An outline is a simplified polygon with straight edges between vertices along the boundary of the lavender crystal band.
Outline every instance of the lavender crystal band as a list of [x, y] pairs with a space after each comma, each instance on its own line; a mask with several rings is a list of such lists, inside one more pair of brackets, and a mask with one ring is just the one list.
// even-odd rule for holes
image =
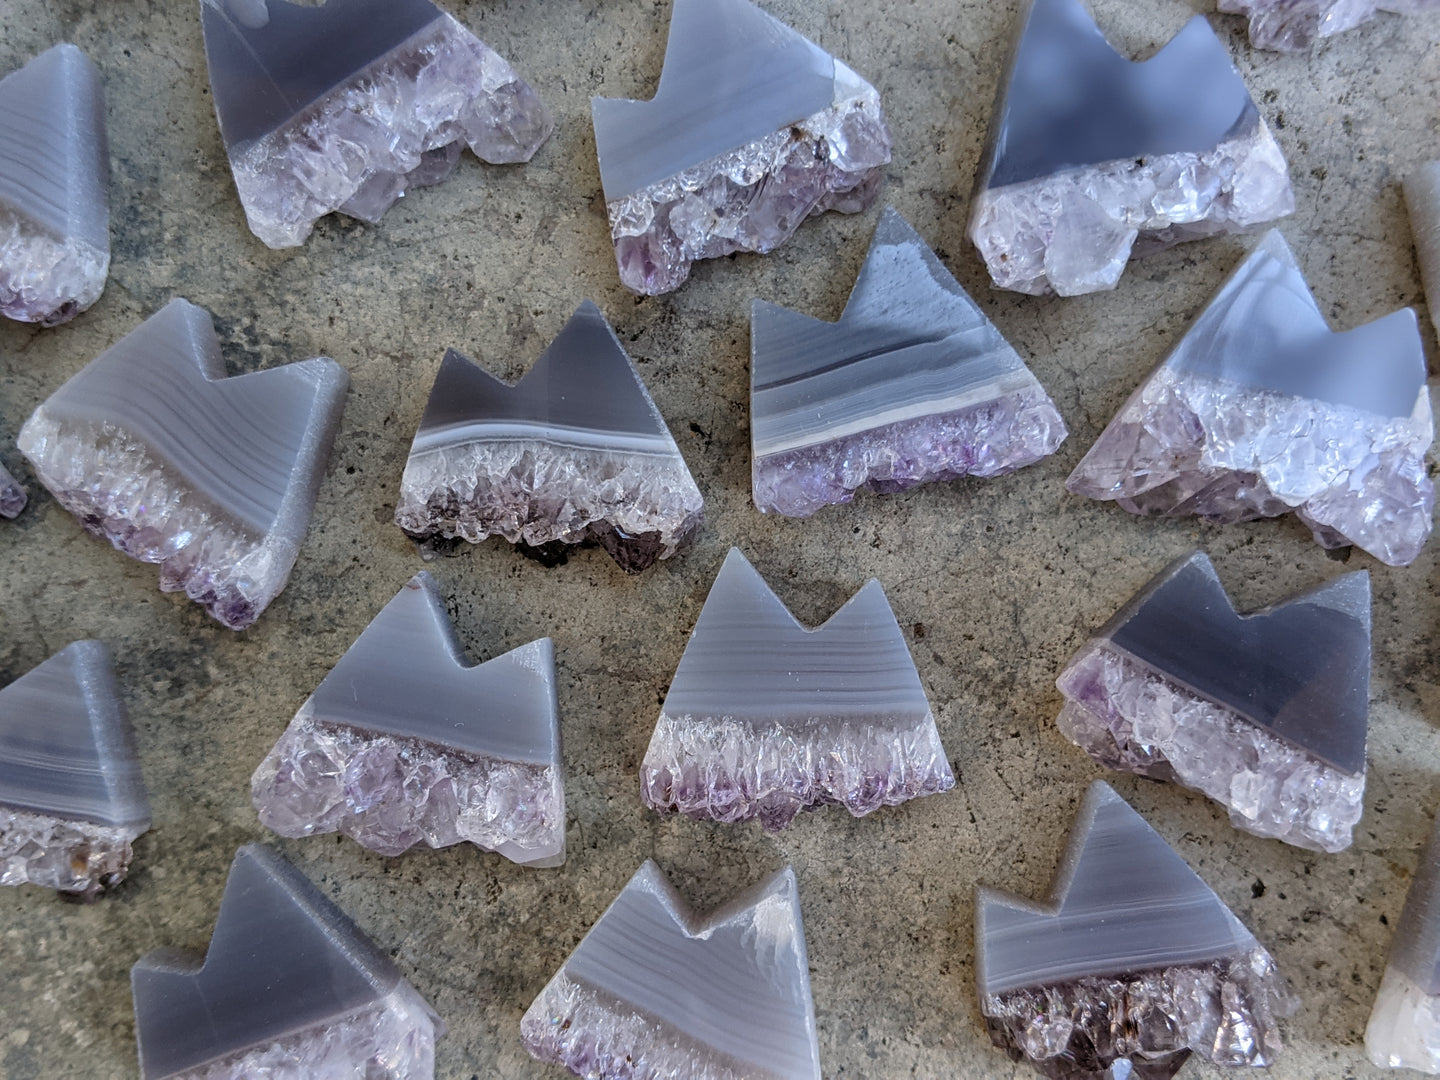
[[115, 826], [49, 815], [8, 806], [0, 799], [0, 885], [11, 886], [29, 884], [91, 899], [124, 880], [133, 857], [132, 844], [150, 824]]

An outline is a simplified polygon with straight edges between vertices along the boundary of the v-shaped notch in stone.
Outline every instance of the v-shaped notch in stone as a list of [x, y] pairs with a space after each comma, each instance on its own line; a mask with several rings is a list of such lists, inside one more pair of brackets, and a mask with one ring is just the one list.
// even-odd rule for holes
[[982, 996], [1096, 976], [1115, 976], [1202, 962], [1243, 953], [1257, 946], [1253, 936], [1161, 836], [1106, 784], [1099, 781], [1092, 784], [1078, 813], [1048, 902], [1039, 903], [990, 888], [977, 889], [977, 976]]
[[125, 716], [108, 649], [100, 641], [88, 640], [73, 643], [0, 690], [0, 804], [62, 819], [77, 819], [139, 832], [149, 827], [150, 810], [129, 721]]

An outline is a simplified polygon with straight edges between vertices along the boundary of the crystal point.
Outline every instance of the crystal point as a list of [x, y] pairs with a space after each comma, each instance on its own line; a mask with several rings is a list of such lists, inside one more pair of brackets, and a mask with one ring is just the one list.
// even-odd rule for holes
[[1432, 1075], [1440, 1075], [1440, 828], [1432, 828], [1431, 837], [1423, 850], [1393, 939], [1389, 959], [1365, 1034], [1366, 1052], [1377, 1066], [1412, 1069]]
[[1403, 188], [1406, 205], [1409, 213], [1427, 304], [1432, 322], [1440, 334], [1440, 161], [1431, 161], [1421, 165], [1405, 179]]
[[285, 836], [305, 836], [339, 830], [370, 849], [392, 856], [421, 841], [435, 848], [468, 841], [523, 864], [554, 866], [563, 861], [565, 815], [552, 643], [546, 637], [478, 665], [469, 666], [432, 578], [424, 572], [415, 576], [375, 618], [308, 699], [252, 778], [252, 797], [263, 824]]
[[1055, 1080], [1109, 1080], [1122, 1076], [1169, 1077], [1193, 1052], [1219, 1065], [1269, 1066], [1281, 1045], [1274, 1015], [1289, 1006], [1289, 996], [1269, 954], [1182, 858], [1106, 784], [1095, 782], [1080, 809], [1048, 902], [1039, 903], [984, 887], [977, 890], [976, 919], [977, 983], [992, 1041]]
[[1304, 847], [1333, 852], [1346, 848], [1363, 809], [1371, 659], [1369, 574], [1350, 573], [1263, 610], [1237, 614], [1206, 555], [1197, 553], [1174, 563], [1124, 606], [1075, 656], [1056, 682], [1067, 700], [1058, 723], [1063, 733], [1103, 765], [1179, 783], [1202, 792], [1228, 808], [1235, 827]]
[[860, 487], [891, 493], [922, 483], [968, 475], [996, 476], [1030, 464], [1056, 451], [1068, 430], [1047, 394], [1015, 351], [914, 230], [893, 208], [886, 208], [841, 320], [831, 324], [757, 300], [752, 309], [751, 378], [752, 478], [756, 507], [790, 516], [807, 516], [827, 504], [849, 502]]
[[758, 816], [767, 829], [784, 829], [801, 809], [841, 804], [856, 815], [953, 788], [955, 780], [915, 665], [880, 584], [873, 579], [822, 626], [810, 630], [799, 623], [740, 552], [732, 548], [712, 588], [670, 686], [641, 769], [642, 797], [651, 808], [732, 823]]
[[445, 1026], [390, 961], [314, 884], [276, 852], [259, 844], [240, 848], [232, 865], [209, 948], [204, 958], [166, 948], [145, 955], [132, 967], [131, 982], [143, 1080], [277, 1080], [300, 1076], [315, 1080], [344, 1080], [362, 1075], [373, 1080], [424, 1080], [433, 1076], [433, 1043]]
[[784, 242], [808, 216], [832, 209], [853, 213], [870, 205], [878, 194], [881, 168], [890, 160], [890, 139], [875, 88], [819, 47], [746, 0], [675, 0], [663, 72], [655, 95], [650, 101], [593, 98], [592, 115], [603, 186], [622, 283], [637, 294], [654, 295], [677, 289], [689, 276], [691, 263], [740, 251], [767, 252]]
[[483, 160], [496, 164], [527, 161], [550, 134], [554, 122], [536, 93], [505, 60], [429, 0], [329, 0], [317, 7], [280, 0], [201, 0], [207, 62], [220, 126], [240, 198], [252, 231], [271, 248], [302, 244], [319, 218], [336, 210], [373, 223], [410, 188], [441, 182], [454, 168], [462, 142]]
[[110, 258], [108, 195], [109, 161], [101, 76], [86, 55], [74, 45], [60, 43], [0, 80], [0, 313], [15, 320], [52, 326], [68, 321], [97, 301], [106, 281]]
[[587, 300], [519, 382], [509, 387], [452, 349], [446, 354], [407, 459], [395, 521], [416, 540], [460, 538], [475, 543], [494, 535], [539, 550], [553, 544], [600, 543], [624, 570], [638, 573], [687, 543], [703, 521], [703, 501], [679, 450], [633, 364], [599, 309]]
[[647, 861], [579, 944], [522, 1018], [521, 1036], [531, 1055], [593, 1080], [657, 1080], [680, 1076], [706, 1080], [819, 1080], [821, 1072], [804, 934], [794, 873], [787, 867], [705, 918], [695, 915], [654, 863]]
[[1067, 481], [1070, 490], [1095, 499], [1112, 500], [1133, 513], [1172, 517], [1196, 515], [1221, 524], [1296, 513], [1325, 548], [1354, 544], [1393, 566], [1414, 561], [1430, 532], [1435, 493], [1424, 460], [1434, 434], [1422, 345], [1414, 312], [1406, 308], [1344, 333], [1331, 332], [1287, 244], [1273, 230], [1239, 267], [1169, 355], [1113, 419]]
[[108, 650], [100, 641], [88, 640], [72, 644], [0, 690], [0, 885], [31, 883], [90, 898], [125, 878], [132, 855], [131, 843], [150, 827], [149, 803], [134, 746], [133, 733], [123, 709]]
[[1196, 15], [1155, 57], [1135, 63], [1114, 51], [1080, 0], [1027, 0], [1008, 74], [1001, 84], [968, 229], [997, 286], [1028, 293], [1072, 295], [1113, 288], [1131, 256], [1221, 232], [1232, 232], [1291, 213], [1295, 204], [1286, 162], [1226, 51], [1204, 18]]
[[1379, 10], [1406, 14], [1440, 9], [1440, 0], [1369, 0], [1217, 0], [1217, 11], [1247, 16], [1250, 42], [1256, 48], [1278, 51], [1304, 51], [1319, 40], [1355, 27], [1371, 19]]
[[20, 431], [19, 445], [43, 485], [88, 529], [135, 559], [160, 564], [161, 590], [182, 591], [231, 629], [248, 627], [284, 587], [303, 540], [344, 401], [349, 376], [332, 359], [318, 358], [228, 378], [211, 317], [203, 308], [176, 299], [74, 375], [32, 414]]
[[25, 490], [3, 465], [0, 465], [0, 517], [12, 519], [18, 516], [27, 504], [28, 496]]

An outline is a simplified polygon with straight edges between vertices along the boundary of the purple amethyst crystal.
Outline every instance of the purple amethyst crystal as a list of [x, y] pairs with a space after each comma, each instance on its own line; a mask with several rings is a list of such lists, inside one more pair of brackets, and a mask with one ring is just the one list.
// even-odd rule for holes
[[1278, 51], [1304, 51], [1319, 40], [1355, 27], [1371, 19], [1379, 10], [1404, 14], [1440, 10], [1440, 0], [1304, 0], [1217, 0], [1217, 11], [1247, 16], [1250, 43], [1257, 48]]
[[19, 482], [0, 464], [0, 516], [11, 520], [20, 514], [28, 502], [28, 496], [24, 489]]

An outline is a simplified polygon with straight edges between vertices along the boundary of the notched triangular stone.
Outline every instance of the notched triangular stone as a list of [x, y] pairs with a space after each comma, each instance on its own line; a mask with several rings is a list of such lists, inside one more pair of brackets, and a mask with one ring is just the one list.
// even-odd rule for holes
[[20, 431], [19, 445], [43, 485], [90, 530], [137, 560], [160, 564], [160, 589], [184, 592], [223, 624], [236, 630], [249, 626], [284, 587], [303, 540], [343, 406], [349, 376], [335, 361], [322, 357], [228, 378], [211, 317], [203, 308], [176, 299], [82, 369], [39, 406]]
[[1192, 1052], [1220, 1065], [1269, 1066], [1280, 1046], [1274, 1013], [1288, 1004], [1288, 995], [1267, 951], [1173, 849], [1106, 784], [1093, 783], [1077, 816], [1048, 902], [1039, 903], [984, 887], [976, 890], [976, 980], [992, 1041], [1055, 1080], [1098, 1080], [1133, 1075], [1128, 1066], [1111, 1072], [1110, 1065], [1128, 1059], [1134, 1075], [1161, 1080], [1173, 1076]]
[[645, 296], [672, 291], [688, 279], [691, 262], [741, 251], [767, 252], [786, 240], [806, 217], [832, 208], [851, 213], [870, 205], [878, 193], [881, 167], [890, 160], [890, 139], [875, 88], [819, 47], [746, 0], [675, 0], [663, 70], [655, 97], [647, 101], [594, 97], [592, 112], [600, 169], [622, 283]]
[[860, 487], [892, 493], [922, 483], [966, 476], [996, 476], [1030, 464], [1054, 452], [1068, 432], [1052, 401], [1019, 356], [909, 224], [892, 208], [886, 208], [843, 314], [832, 324], [758, 300], [752, 306], [751, 379], [752, 480], [756, 507], [790, 516], [807, 516], [827, 504], [849, 502]]
[[446, 354], [407, 460], [395, 522], [418, 541], [464, 540], [476, 543], [496, 534], [543, 557], [562, 556], [567, 544], [600, 543], [627, 572], [638, 572], [671, 555], [694, 535], [703, 521], [703, 500], [677, 447], [634, 366], [599, 309], [586, 300], [519, 383], [509, 387], [452, 349]]
[[522, 1018], [522, 1039], [532, 1055], [586, 1077], [643, 1080], [688, 1076], [728, 1080], [819, 1080], [821, 1073], [803, 927], [794, 872], [788, 867], [708, 916], [696, 916], [653, 862], [647, 861], [589, 932]]
[[67, 321], [94, 304], [104, 288], [110, 259], [108, 198], [109, 162], [104, 102], [99, 72], [85, 54], [74, 45], [60, 43], [0, 80], [0, 238], [0, 314], [16, 320], [53, 326]]
[[955, 781], [913, 660], [879, 582], [872, 579], [823, 625], [812, 630], [801, 625], [737, 549], [731, 549], [706, 601], [674, 677], [641, 768], [642, 797], [651, 808], [722, 821], [739, 821], [758, 816], [767, 829], [785, 828], [801, 809], [842, 804], [854, 815], [951, 789]]
[[90, 898], [125, 879], [132, 856], [131, 843], [151, 826], [149, 806], [132, 734], [115, 681], [110, 653], [100, 641], [88, 640], [72, 644], [0, 690], [0, 862], [5, 866], [0, 884], [30, 883]]
[[1071, 295], [1113, 288], [1132, 253], [1144, 254], [1179, 242], [1244, 228], [1293, 212], [1294, 202], [1286, 162], [1227, 53], [1203, 16], [1196, 16], [1154, 56], [1137, 64], [1113, 50], [1080, 0], [1030, 0], [1023, 8], [1010, 66], [1000, 88], [978, 180], [969, 231], [997, 286], [1029, 293]]
[[22, 485], [0, 464], [0, 517], [14, 519], [22, 512], [28, 501], [28, 496]]
[[310, 1077], [363, 1076], [399, 1080], [433, 1077], [433, 1043], [445, 1026], [389, 960], [315, 885], [271, 848], [253, 844], [239, 849], [231, 868], [214, 933], [205, 958], [166, 948], [148, 954], [133, 966], [131, 980], [143, 1080], [200, 1077], [224, 1080], [289, 1073]]
[[263, 824], [284, 836], [297, 837], [339, 830], [374, 851], [396, 856], [419, 841], [436, 848], [467, 841], [523, 864], [553, 866], [564, 860], [565, 809], [552, 642], [546, 637], [478, 665], [469, 665], [430, 574], [416, 575], [374, 619], [301, 708], [252, 779], [252, 798]]
[[506, 61], [429, 0], [328, 0], [317, 7], [280, 0], [201, 0], [207, 62], [220, 126], [240, 198], [252, 231], [272, 248], [302, 244], [319, 218], [335, 210], [373, 223], [408, 189], [441, 182], [455, 169], [463, 143], [488, 163], [526, 162], [550, 134], [554, 123], [535, 92]]
[[1421, 854], [1392, 943], [1390, 954], [1365, 1035], [1365, 1048], [1372, 1062], [1383, 1067], [1412, 1069], [1432, 1075], [1440, 1074], [1440, 828], [1432, 828], [1431, 836]]
[[1417, 557], [1431, 530], [1435, 491], [1423, 461], [1434, 436], [1423, 349], [1414, 312], [1406, 308], [1344, 333], [1330, 331], [1283, 236], [1272, 230], [1238, 268], [1168, 356], [1113, 419], [1066, 483], [1070, 490], [1092, 498], [1110, 500], [1133, 513], [1172, 517], [1196, 515], [1221, 524], [1295, 512], [1326, 548], [1355, 544], [1390, 565], [1407, 565]]

